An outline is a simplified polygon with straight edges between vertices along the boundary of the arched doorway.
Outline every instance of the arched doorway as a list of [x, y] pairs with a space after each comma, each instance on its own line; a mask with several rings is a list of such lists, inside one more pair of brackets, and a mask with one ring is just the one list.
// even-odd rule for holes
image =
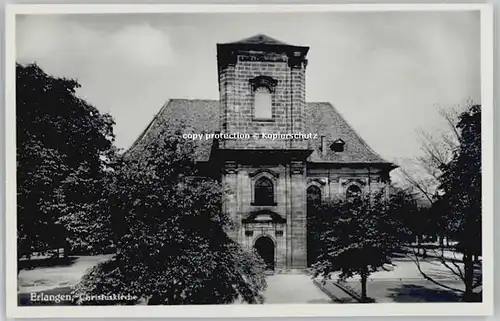
[[254, 247], [257, 252], [262, 258], [264, 261], [266, 265], [266, 269], [269, 270], [274, 270], [275, 266], [274, 253], [274, 243], [272, 239], [266, 236], [262, 236], [257, 239], [254, 245]]

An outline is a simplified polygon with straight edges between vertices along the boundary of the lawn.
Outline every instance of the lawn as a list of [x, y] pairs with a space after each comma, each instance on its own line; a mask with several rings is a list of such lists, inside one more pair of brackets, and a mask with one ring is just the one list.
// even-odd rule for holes
[[60, 288], [67, 288], [76, 285], [88, 269], [100, 263], [109, 259], [112, 255], [97, 255], [95, 256], [76, 256], [72, 257], [67, 261], [62, 261], [58, 264], [47, 265], [44, 261], [39, 262], [41, 266], [21, 270], [18, 275], [18, 293], [23, 293], [44, 292]]

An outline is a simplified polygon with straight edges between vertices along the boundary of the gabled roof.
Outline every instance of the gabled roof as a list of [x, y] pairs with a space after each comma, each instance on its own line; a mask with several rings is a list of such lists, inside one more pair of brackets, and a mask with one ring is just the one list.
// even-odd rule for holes
[[[334, 107], [329, 102], [315, 102], [306, 104], [304, 133], [318, 134], [318, 139], [312, 141], [313, 153], [309, 156], [308, 161], [314, 163], [365, 163], [390, 164], [370, 148], [367, 144], [346, 121]], [[147, 144], [158, 137], [159, 129], [163, 126], [175, 126], [181, 122], [188, 126], [192, 133], [212, 133], [220, 130], [220, 105], [218, 100], [204, 100], [172, 99], [166, 103], [144, 131], [129, 149], [128, 154], [140, 153]], [[212, 140], [197, 140], [196, 157], [197, 161], [209, 161], [212, 145]], [[321, 152], [321, 136], [325, 137], [327, 147], [337, 139], [342, 139], [345, 143], [345, 148], [343, 152], [335, 152], [328, 148]]]
[[285, 43], [273, 38], [263, 34], [257, 34], [257, 35], [250, 37], [237, 41], [229, 43], [230, 44], [257, 44], [276, 45], [284, 45], [288, 46], [289, 45]]

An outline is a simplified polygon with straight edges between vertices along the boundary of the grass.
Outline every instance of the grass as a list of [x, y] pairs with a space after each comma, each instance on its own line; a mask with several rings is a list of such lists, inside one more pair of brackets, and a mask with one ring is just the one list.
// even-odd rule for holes
[[20, 271], [18, 275], [18, 293], [46, 292], [60, 288], [71, 287], [77, 284], [86, 272], [87, 270], [100, 263], [109, 259], [112, 255], [97, 255], [95, 256], [78, 256], [69, 258], [67, 261], [50, 261], [42, 260], [36, 264]]

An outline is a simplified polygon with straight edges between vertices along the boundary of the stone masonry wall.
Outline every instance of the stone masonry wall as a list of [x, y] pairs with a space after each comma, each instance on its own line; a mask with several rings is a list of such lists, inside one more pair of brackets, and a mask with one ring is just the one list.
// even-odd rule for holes
[[[336, 197], [343, 197], [347, 188], [352, 184], [356, 184], [365, 192], [372, 192], [384, 186], [385, 182], [380, 171], [373, 168], [326, 167], [321, 169], [309, 168], [305, 161], [293, 157], [279, 164], [268, 164], [258, 159], [242, 164], [235, 161], [227, 160], [224, 166], [222, 182], [228, 192], [224, 203], [225, 209], [232, 217], [237, 225], [228, 234], [250, 251], [259, 237], [268, 237], [274, 242], [275, 270], [303, 269], [307, 267], [307, 187], [313, 184], [321, 188], [323, 200]], [[286, 53], [257, 51], [247, 52], [241, 50], [236, 54], [236, 58], [219, 70], [219, 77], [221, 128], [221, 133], [231, 133], [248, 134], [261, 133], [272, 134], [303, 133], [303, 125], [305, 105], [305, 61], [298, 63], [290, 63]], [[273, 120], [260, 120], [254, 118], [254, 95], [251, 80], [259, 76], [272, 77], [276, 82], [272, 95]], [[272, 141], [261, 138], [257, 140], [249, 139], [222, 140], [220, 145], [221, 149], [272, 149], [277, 150], [306, 149], [308, 141], [282, 140]], [[272, 180], [274, 187], [274, 205], [258, 206], [254, 204], [254, 183], [263, 175]], [[287, 221], [262, 221], [242, 223], [251, 214], [262, 210], [271, 211]]]
[[[305, 66], [289, 67], [287, 54], [259, 52], [258, 54], [275, 61], [254, 61], [247, 59], [256, 53], [250, 53], [240, 52], [235, 64], [230, 64], [224, 67], [220, 72], [219, 82], [221, 107], [221, 132], [234, 133], [295, 133], [303, 131], [303, 115], [305, 103]], [[250, 80], [258, 76], [268, 76], [278, 81], [272, 94], [273, 120], [254, 120], [254, 95]], [[272, 147], [287, 148], [286, 144], [260, 140], [258, 148]], [[244, 148], [253, 144], [250, 148], [255, 148], [255, 143], [242, 140], [232, 142], [232, 148]]]
[[[269, 236], [275, 243], [276, 269], [289, 269], [293, 268], [300, 269], [306, 267], [306, 192], [305, 165], [302, 161], [294, 164], [252, 166], [248, 165], [234, 164], [227, 165], [223, 180], [224, 187], [229, 191], [225, 204], [225, 209], [239, 225], [229, 233], [231, 237], [248, 249], [252, 248], [256, 240], [262, 236]], [[273, 178], [275, 197], [276, 206], [258, 206], [253, 204], [254, 198], [254, 182], [263, 175]], [[241, 221], [248, 217], [250, 213], [264, 209], [272, 211], [286, 219], [286, 223], [255, 223], [245, 224]], [[257, 171], [263, 173], [254, 176]]]
[[[345, 192], [349, 184], [359, 184], [365, 193], [374, 192], [386, 185], [381, 180], [380, 172], [375, 169], [331, 168], [307, 170], [305, 162], [293, 161], [291, 163], [275, 165], [246, 165], [227, 162], [223, 182], [229, 192], [226, 198], [225, 208], [237, 223], [237, 227], [229, 233], [232, 237], [250, 251], [258, 238], [262, 236], [266, 236], [272, 239], [275, 245], [275, 262], [277, 270], [304, 269], [307, 265], [307, 186], [316, 185], [321, 188], [323, 200], [338, 197], [345, 197]], [[275, 194], [275, 206], [254, 206], [254, 182], [264, 174], [273, 181]], [[285, 224], [268, 222], [244, 224], [242, 220], [248, 217], [250, 213], [264, 209], [271, 210], [287, 220]]]
[[347, 189], [351, 184], [355, 184], [359, 186], [364, 193], [375, 193], [385, 186], [387, 185], [383, 177], [383, 173], [381, 170], [373, 168], [359, 168], [357, 169], [345, 167], [339, 168], [309, 169], [307, 174], [308, 180], [308, 185], [316, 185], [322, 190], [322, 200], [340, 197], [344, 197]]

